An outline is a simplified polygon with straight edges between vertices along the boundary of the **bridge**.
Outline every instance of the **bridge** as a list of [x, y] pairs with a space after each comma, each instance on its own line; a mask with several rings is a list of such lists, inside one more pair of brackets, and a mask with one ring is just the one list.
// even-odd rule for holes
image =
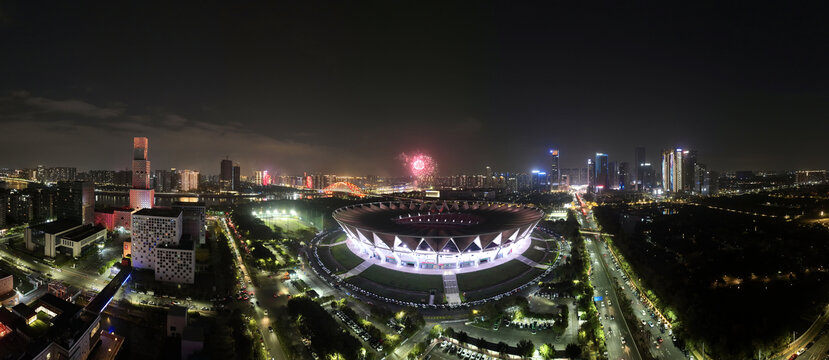
[[336, 182], [321, 190], [326, 194], [333, 194], [334, 192], [347, 193], [351, 195], [361, 197], [365, 197], [367, 194], [362, 191], [359, 187], [351, 183], [347, 182]]

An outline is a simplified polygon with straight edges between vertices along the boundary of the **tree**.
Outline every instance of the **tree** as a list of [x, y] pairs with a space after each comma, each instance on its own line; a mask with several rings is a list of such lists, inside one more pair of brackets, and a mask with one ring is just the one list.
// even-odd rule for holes
[[467, 343], [467, 342], [469, 339], [468, 335], [466, 332], [462, 331], [456, 334], [456, 338], [459, 342], [463, 343]]
[[565, 352], [565, 354], [570, 358], [576, 358], [580, 357], [582, 353], [582, 349], [577, 344], [573, 343], [566, 345]]
[[509, 349], [509, 345], [506, 343], [502, 341], [498, 343], [497, 342], [496, 348], [499, 354], [503, 355], [506, 354]]
[[539, 348], [539, 353], [544, 360], [552, 358], [555, 354], [555, 349], [553, 345], [548, 343], [546, 344], [542, 344]]
[[535, 346], [531, 341], [526, 339], [521, 339], [516, 346], [520, 356], [527, 358], [532, 356], [535, 350]]
[[429, 340], [434, 339], [440, 337], [443, 331], [443, 327], [439, 324], [435, 324], [430, 330], [429, 335]]

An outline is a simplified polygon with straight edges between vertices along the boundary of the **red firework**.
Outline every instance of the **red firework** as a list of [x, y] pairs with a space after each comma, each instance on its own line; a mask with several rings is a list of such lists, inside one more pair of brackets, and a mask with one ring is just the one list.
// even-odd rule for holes
[[430, 155], [419, 153], [408, 155], [404, 153], [398, 157], [404, 161], [404, 166], [410, 171], [411, 175], [419, 179], [434, 175], [437, 170], [437, 165]]

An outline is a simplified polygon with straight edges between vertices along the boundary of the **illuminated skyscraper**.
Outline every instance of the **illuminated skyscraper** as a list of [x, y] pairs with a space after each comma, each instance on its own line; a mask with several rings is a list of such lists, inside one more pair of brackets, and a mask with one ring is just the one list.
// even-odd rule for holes
[[550, 149], [551, 161], [551, 167], [549, 172], [549, 176], [552, 189], [556, 189], [560, 186], [561, 182], [561, 171], [559, 161], [559, 150], [555, 149]]
[[608, 155], [603, 153], [596, 153], [594, 165], [595, 167], [594, 173], [595, 177], [595, 189], [605, 189], [609, 188]]
[[665, 192], [679, 192], [683, 191], [683, 179], [684, 171], [683, 173], [684, 160], [683, 162], [684, 153], [682, 149], [678, 148], [674, 150], [665, 150], [662, 154], [662, 187]]
[[197, 171], [185, 169], [176, 170], [176, 174], [177, 186], [178, 190], [184, 192], [197, 190], [199, 184], [198, 180], [199, 172]]
[[150, 208], [154, 207], [154, 190], [150, 185], [150, 162], [148, 159], [148, 139], [145, 137], [135, 137], [133, 142], [132, 181], [132, 189], [130, 189], [130, 207], [135, 209]]

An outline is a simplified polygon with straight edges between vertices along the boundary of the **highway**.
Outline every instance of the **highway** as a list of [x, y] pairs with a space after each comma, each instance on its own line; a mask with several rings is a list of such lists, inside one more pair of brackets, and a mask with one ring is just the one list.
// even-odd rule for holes
[[[605, 329], [610, 359], [618, 359], [611, 351], [613, 342], [620, 342], [617, 332], [624, 323], [626, 334], [626, 342], [628, 347], [635, 346], [632, 336], [635, 331], [643, 332], [646, 337], [650, 339], [647, 350], [634, 348], [630, 353], [637, 358], [642, 358], [638, 351], [649, 351], [651, 355], [659, 359], [688, 359], [683, 352], [673, 345], [670, 329], [661, 328], [657, 317], [650, 316], [654, 311], [642, 302], [641, 298], [635, 293], [629, 283], [622, 279], [623, 274], [604, 241], [597, 235], [588, 235], [585, 239], [587, 249], [590, 254], [594, 272], [592, 278], [594, 288], [603, 296], [606, 289], [612, 295], [613, 305], [612, 310], [616, 319], [615, 324], [608, 324], [603, 315], [601, 316]], [[618, 295], [613, 287], [613, 283], [617, 284], [626, 297], [631, 300], [631, 306], [635, 317], [640, 323], [634, 325], [628, 324], [622, 320], [621, 309], [617, 300]], [[592, 211], [587, 210], [578, 217], [583, 228], [592, 229], [598, 228]], [[606, 328], [611, 325], [614, 333], [609, 333]], [[660, 337], [664, 340], [661, 344], [657, 341]], [[620, 354], [620, 358], [628, 359]], [[641, 324], [643, 320], [646, 325]]]
[[824, 335], [820, 336], [816, 342], [803, 353], [796, 358], [799, 360], [824, 360], [827, 356], [827, 352], [829, 352], [829, 336]]
[[822, 315], [818, 317], [804, 333], [784, 349], [774, 355], [771, 359], [778, 360], [788, 360], [791, 355], [796, 353], [800, 349], [805, 347], [819, 335], [829, 319], [829, 308], [827, 308]]
[[[593, 287], [596, 292], [595, 296], [602, 296], [603, 300], [596, 303], [600, 320], [603, 326], [604, 330], [609, 359], [626, 359], [641, 360], [642, 358], [631, 334], [631, 330], [624, 319], [618, 298], [607, 270], [607, 266], [603, 260], [596, 242], [588, 237], [585, 240], [593, 270], [591, 280]], [[621, 343], [624, 336], [625, 344]]]

